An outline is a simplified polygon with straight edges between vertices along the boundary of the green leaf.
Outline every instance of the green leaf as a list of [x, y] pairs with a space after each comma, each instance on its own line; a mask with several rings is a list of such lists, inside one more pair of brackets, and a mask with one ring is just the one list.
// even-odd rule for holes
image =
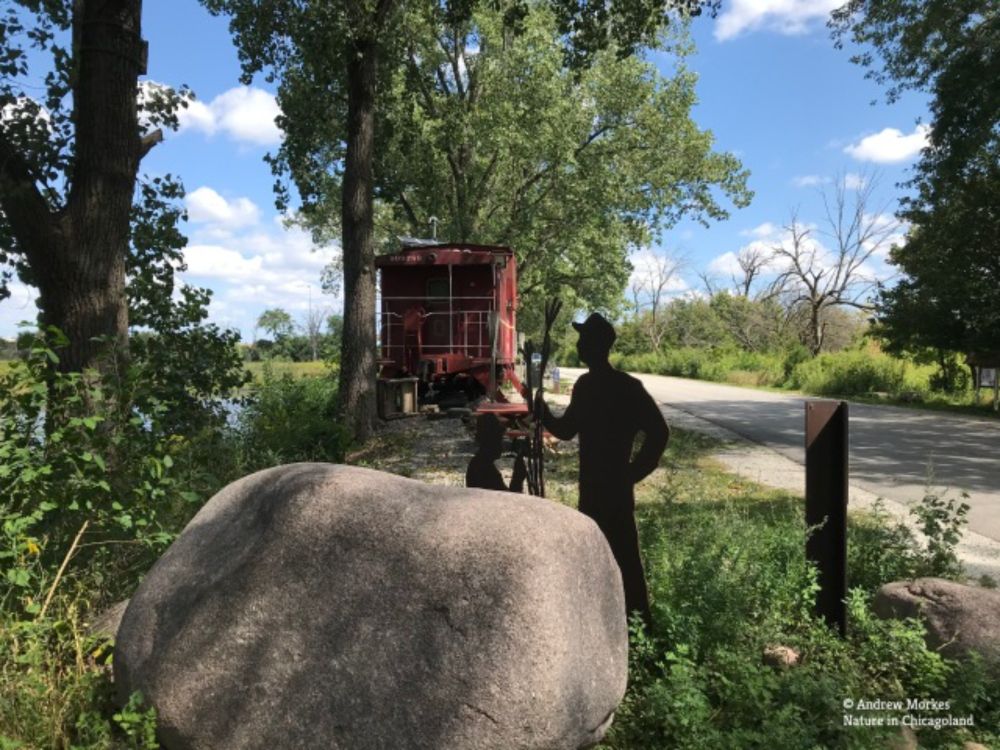
[[8, 581], [15, 586], [24, 588], [30, 586], [30, 575], [29, 571], [22, 568], [13, 568], [8, 570], [6, 576]]

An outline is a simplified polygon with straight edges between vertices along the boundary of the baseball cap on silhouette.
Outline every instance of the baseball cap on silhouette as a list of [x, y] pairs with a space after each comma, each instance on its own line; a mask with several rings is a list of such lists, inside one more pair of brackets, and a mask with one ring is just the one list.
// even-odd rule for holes
[[604, 344], [609, 350], [616, 338], [616, 333], [613, 325], [599, 313], [593, 313], [582, 323], [573, 322], [572, 325], [578, 332], [582, 338], [586, 338], [596, 344]]

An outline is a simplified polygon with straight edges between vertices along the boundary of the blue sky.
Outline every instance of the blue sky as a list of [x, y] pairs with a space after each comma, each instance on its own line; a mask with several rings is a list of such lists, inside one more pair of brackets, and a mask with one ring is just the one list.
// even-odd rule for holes
[[[702, 288], [698, 272], [707, 272], [724, 287], [736, 252], [749, 245], [773, 246], [784, 241], [782, 228], [794, 210], [822, 244], [823, 206], [820, 192], [838, 176], [852, 186], [879, 173], [871, 208], [891, 212], [924, 138], [919, 119], [927, 116], [927, 100], [916, 93], [888, 106], [880, 89], [849, 61], [849, 50], [835, 50], [823, 22], [838, 0], [724, 0], [718, 19], [698, 18], [692, 28], [697, 51], [687, 65], [700, 75], [695, 121], [715, 134], [718, 149], [734, 152], [751, 172], [752, 205], [707, 228], [687, 221], [665, 234], [659, 246], [642, 250], [634, 259], [641, 272], [650, 255], [667, 253], [684, 261], [670, 289], [680, 295]], [[190, 85], [198, 99], [183, 115], [181, 129], [155, 148], [142, 164], [148, 174], [179, 174], [187, 189], [187, 282], [214, 289], [211, 317], [219, 323], [241, 329], [245, 340], [252, 338], [255, 318], [267, 307], [281, 306], [303, 321], [310, 306], [338, 311], [341, 301], [319, 293], [319, 273], [336, 248], [314, 250], [304, 232], [285, 229], [273, 205], [272, 176], [262, 157], [280, 142], [272, 87], [258, 79], [250, 88], [240, 85], [238, 60], [224, 19], [213, 18], [194, 0], [146, 0], [143, 25], [149, 44], [149, 80], [173, 86]], [[34, 318], [33, 290], [15, 283], [12, 298], [0, 303], [0, 336], [13, 337], [18, 321]], [[870, 271], [884, 278], [891, 271], [875, 256]]]

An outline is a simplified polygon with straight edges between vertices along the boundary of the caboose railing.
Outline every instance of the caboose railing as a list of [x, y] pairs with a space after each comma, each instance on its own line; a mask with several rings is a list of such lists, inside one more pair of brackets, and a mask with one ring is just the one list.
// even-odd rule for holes
[[[494, 298], [490, 296], [460, 296], [449, 298], [449, 310], [434, 310], [422, 313], [421, 328], [425, 330], [426, 322], [443, 319], [447, 321], [447, 342], [430, 342], [425, 335], [421, 343], [421, 352], [429, 354], [450, 353], [482, 358], [490, 356], [493, 342], [489, 326], [496, 312]], [[445, 303], [445, 299], [429, 300], [425, 297], [411, 296], [382, 297], [376, 321], [383, 356], [401, 364], [405, 356], [406, 342], [406, 333], [403, 319], [409, 303], [423, 308], [426, 304]], [[454, 308], [468, 302], [486, 303], [485, 309], [463, 310]], [[456, 330], [462, 338], [456, 342]], [[474, 338], [470, 341], [470, 327]]]

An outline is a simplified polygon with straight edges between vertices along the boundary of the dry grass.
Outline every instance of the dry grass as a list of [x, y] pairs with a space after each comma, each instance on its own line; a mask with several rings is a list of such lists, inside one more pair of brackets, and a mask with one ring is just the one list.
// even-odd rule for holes
[[323, 361], [303, 362], [270, 361], [268, 362], [252, 362], [246, 363], [246, 368], [253, 376], [255, 381], [260, 381], [265, 367], [269, 367], [275, 375], [280, 376], [286, 373], [290, 374], [294, 377], [322, 377], [332, 372], [330, 366]]

